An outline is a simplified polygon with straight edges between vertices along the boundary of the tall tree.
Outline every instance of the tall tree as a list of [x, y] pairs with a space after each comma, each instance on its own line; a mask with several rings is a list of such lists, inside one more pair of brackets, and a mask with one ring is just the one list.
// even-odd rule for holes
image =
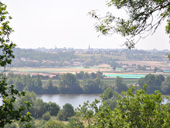
[[[25, 93], [23, 92], [19, 92], [16, 88], [15, 90], [14, 85], [8, 85], [7, 81], [6, 83], [6, 78], [5, 74], [1, 74], [0, 79], [0, 93], [2, 100], [3, 103], [0, 106], [0, 127], [4, 128], [3, 127], [8, 123], [11, 123], [17, 120], [22, 121], [28, 121], [32, 118], [30, 118], [30, 113], [27, 113], [25, 117], [23, 114], [23, 111], [28, 107], [30, 107], [30, 104], [27, 102], [25, 102], [26, 106], [19, 106], [18, 109], [14, 108], [14, 103], [16, 100], [18, 96], [25, 95]], [[6, 10], [7, 6], [1, 2], [0, 3], [0, 67], [6, 69], [6, 66], [12, 62], [12, 58], [14, 58], [13, 51], [13, 49], [16, 45], [11, 42], [9, 37], [13, 30], [9, 25], [9, 20], [13, 18], [10, 16], [8, 16], [8, 12]]]
[[163, 81], [161, 86], [161, 90], [164, 94], [168, 94], [169, 96], [170, 92], [170, 76], [169, 76], [167, 77], [166, 77], [165, 81]]
[[67, 103], [63, 106], [63, 110], [64, 120], [68, 121], [69, 117], [73, 116], [74, 114], [74, 109], [72, 105], [68, 103]]
[[47, 86], [46, 84], [47, 90], [46, 88], [45, 93], [50, 94], [55, 94], [59, 92], [58, 89], [58, 87], [57, 86], [53, 86], [52, 79], [50, 77], [47, 82]]
[[123, 91], [126, 91], [127, 89], [127, 85], [123, 84], [123, 78], [122, 78], [118, 76], [118, 78], [117, 76], [115, 80], [116, 84], [116, 91], [120, 93]]
[[75, 76], [76, 75], [70, 74], [72, 73], [68, 73], [66, 74], [65, 74], [61, 77], [59, 85], [59, 89], [61, 93], [71, 93], [75, 94], [78, 93], [82, 93], [82, 89], [81, 89], [78, 81]]
[[57, 115], [60, 109], [59, 105], [57, 105], [57, 104], [53, 102], [49, 102], [48, 105], [48, 110], [50, 113], [50, 115], [55, 116]]

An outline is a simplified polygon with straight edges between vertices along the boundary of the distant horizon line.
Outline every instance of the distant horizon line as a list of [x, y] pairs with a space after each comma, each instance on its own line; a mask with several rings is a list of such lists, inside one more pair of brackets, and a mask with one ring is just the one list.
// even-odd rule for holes
[[[153, 50], [160, 51], [170, 51], [169, 49], [165, 49], [159, 50], [161, 49], [154, 49], [156, 48], [152, 49], [139, 49], [135, 48], [131, 49], [125, 48], [92, 48], [90, 47], [91, 50], [136, 50], [151, 51], [155, 51]], [[34, 50], [39, 49], [45, 49], [49, 50], [62, 49], [66, 49], [69, 50], [67, 49], [80, 50], [89, 50], [89, 48], [78, 48], [64, 47], [60, 47], [50, 48], [44, 47], [32, 48], [28, 48], [16, 47], [14, 48], [27, 49], [36, 49]]]

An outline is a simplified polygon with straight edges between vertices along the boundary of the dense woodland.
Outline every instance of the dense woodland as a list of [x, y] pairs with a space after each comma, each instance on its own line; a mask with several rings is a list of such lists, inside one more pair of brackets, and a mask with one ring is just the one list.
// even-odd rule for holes
[[[87, 73], [81, 72], [74, 75], [70, 73], [64, 74], [59, 76], [53, 77], [53, 79], [45, 77], [45, 80], [43, 81], [44, 76], [36, 76], [32, 77], [29, 75], [16, 75], [12, 73], [10, 74], [8, 74], [8, 78], [7, 80], [9, 84], [14, 84], [17, 90], [18, 89], [20, 91], [28, 91], [32, 92], [33, 91], [37, 94], [99, 94], [103, 92], [107, 87], [102, 80], [103, 76], [101, 72], [93, 73], [89, 74]], [[57, 83], [53, 82], [56, 81], [57, 81]]]

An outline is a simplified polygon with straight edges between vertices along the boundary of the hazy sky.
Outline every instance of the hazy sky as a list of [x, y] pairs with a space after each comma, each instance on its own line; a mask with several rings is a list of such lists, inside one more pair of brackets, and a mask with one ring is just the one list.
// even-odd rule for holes
[[[67, 48], [88, 48], [90, 43], [91, 48], [125, 48], [122, 45], [125, 39], [120, 36], [121, 35], [115, 34], [111, 37], [99, 36], [98, 38], [99, 33], [96, 33], [94, 26], [95, 21], [86, 14], [90, 11], [98, 9], [100, 13], [104, 13], [107, 9], [105, 0], [1, 0], [7, 5], [7, 9], [10, 14], [13, 18], [11, 21], [11, 25], [15, 31], [11, 37], [13, 42], [15, 42], [19, 47], [24, 48], [36, 48], [41, 47], [54, 48], [55, 46], [58, 48], [66, 47]], [[140, 41], [136, 46], [137, 49], [154, 49], [154, 48], [162, 50], [163, 49], [170, 49], [170, 45], [168, 35], [165, 34], [164, 24], [162, 24], [154, 35], [150, 36], [145, 39]], [[125, 15], [113, 9], [111, 10], [116, 15]]]

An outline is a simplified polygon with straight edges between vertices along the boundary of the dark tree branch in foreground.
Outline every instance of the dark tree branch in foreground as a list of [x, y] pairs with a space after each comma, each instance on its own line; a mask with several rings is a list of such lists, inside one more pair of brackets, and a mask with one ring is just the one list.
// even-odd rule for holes
[[170, 1], [168, 0], [109, 0], [107, 4], [110, 7], [114, 6], [118, 9], [124, 9], [128, 15], [128, 19], [121, 18], [119, 17], [115, 17], [113, 13], [108, 12], [105, 17], [99, 17], [96, 13], [95, 11], [91, 11], [89, 14], [98, 21], [95, 26], [97, 32], [101, 32], [104, 35], [110, 35], [116, 32], [117, 33], [121, 34], [123, 37], [127, 37], [127, 42], [126, 40], [125, 44], [129, 49], [134, 48], [135, 44], [142, 38], [145, 38], [146, 36], [154, 33], [160, 25], [162, 21], [166, 19], [167, 20], [166, 31], [167, 34], [170, 34], [170, 18], [169, 20], [170, 14]]

